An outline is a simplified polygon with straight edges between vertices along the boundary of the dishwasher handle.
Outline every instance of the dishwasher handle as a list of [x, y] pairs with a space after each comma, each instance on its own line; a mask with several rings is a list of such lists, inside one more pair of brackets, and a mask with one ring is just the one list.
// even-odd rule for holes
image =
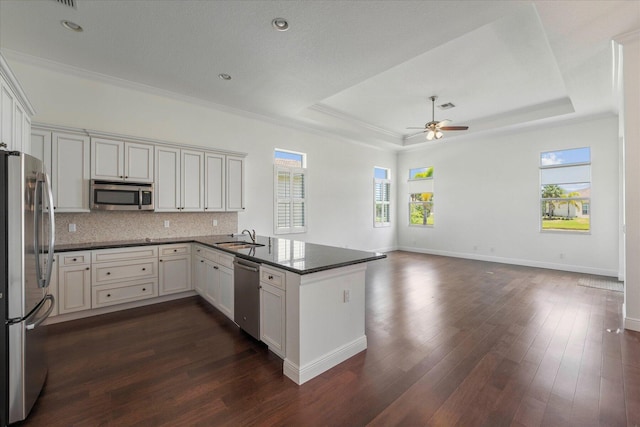
[[248, 265], [237, 261], [234, 261], [234, 265], [237, 269], [238, 268], [253, 272], [259, 272], [259, 265], [257, 264]]

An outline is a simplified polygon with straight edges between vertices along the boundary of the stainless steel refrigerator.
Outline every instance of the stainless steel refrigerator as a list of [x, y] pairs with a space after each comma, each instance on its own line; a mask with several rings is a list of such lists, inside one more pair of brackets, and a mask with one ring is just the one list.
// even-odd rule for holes
[[0, 417], [3, 426], [25, 419], [31, 410], [43, 387], [47, 374], [47, 367], [44, 355], [45, 328], [41, 326], [53, 309], [55, 301], [48, 291], [51, 273], [55, 237], [53, 211], [44, 207], [53, 205], [50, 183], [42, 162], [34, 157], [18, 152], [0, 151], [0, 320], [2, 324], [0, 331], [1, 348], [0, 357], [0, 379], [2, 406]]

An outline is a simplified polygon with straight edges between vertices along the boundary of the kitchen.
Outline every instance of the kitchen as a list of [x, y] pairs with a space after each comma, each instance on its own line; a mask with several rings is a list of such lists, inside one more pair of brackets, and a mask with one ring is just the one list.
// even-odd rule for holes
[[[130, 217], [123, 213], [63, 213], [58, 216], [59, 242], [104, 239], [92, 236], [102, 228], [108, 237], [123, 229], [117, 222], [134, 225], [124, 233], [126, 237], [158, 239], [175, 236], [193, 236], [237, 232], [245, 228], [254, 228], [262, 235], [273, 235], [273, 149], [290, 150], [308, 154], [308, 193], [314, 196], [309, 201], [307, 233], [295, 236], [295, 240], [382, 252], [398, 248], [447, 254], [469, 255], [475, 242], [460, 236], [450, 240], [449, 246], [438, 246], [447, 236], [440, 235], [446, 228], [421, 229], [407, 228], [404, 222], [406, 207], [401, 198], [406, 186], [405, 169], [426, 164], [408, 165], [416, 153], [388, 151], [328, 136], [320, 131], [283, 126], [276, 120], [266, 120], [251, 114], [238, 115], [232, 107], [214, 109], [215, 105], [191, 98], [175, 97], [160, 90], [108, 78], [103, 73], [78, 75], [54, 60], [44, 67], [31, 57], [12, 52], [8, 59], [38, 114], [34, 120], [40, 125], [102, 133], [103, 138], [114, 135], [226, 152], [247, 153], [244, 178], [248, 184], [244, 213], [154, 213], [151, 220]], [[617, 258], [618, 242], [615, 226], [613, 233], [594, 233], [588, 237], [594, 246], [604, 248], [598, 257], [586, 253], [588, 245], [566, 251], [565, 261], [558, 260], [557, 254], [545, 253], [532, 244], [533, 250], [513, 257], [543, 266], [578, 268], [598, 274], [618, 276]], [[616, 140], [616, 122], [607, 117], [601, 117], [588, 124], [558, 126], [552, 129], [528, 129], [518, 134], [529, 151], [542, 151], [535, 141], [560, 133], [560, 139], [571, 133], [596, 145], [600, 157], [617, 170], [617, 158], [605, 146]], [[397, 203], [396, 222], [389, 227], [373, 228], [372, 193], [372, 173], [374, 166], [392, 169], [392, 201]], [[459, 156], [466, 150], [479, 155], [471, 146], [478, 141], [461, 138], [459, 145], [447, 154], [444, 148], [435, 147], [419, 159], [426, 162], [439, 155], [440, 181], [434, 180], [444, 191], [448, 173], [443, 166], [447, 156]], [[509, 250], [521, 251], [517, 242], [502, 237], [493, 243], [478, 244], [477, 259], [509, 260]], [[599, 194], [617, 192], [617, 182], [604, 181], [606, 173], [598, 173], [594, 166], [594, 186], [607, 182]], [[495, 146], [507, 144], [509, 136], [478, 138]], [[609, 228], [617, 212], [593, 214]], [[513, 155], [512, 169], [531, 168], [528, 161], [520, 161]], [[477, 234], [472, 238], [484, 242], [485, 236], [472, 229], [464, 229], [461, 234]], [[489, 168], [496, 167], [488, 151], [482, 159]], [[455, 206], [442, 206], [445, 212], [456, 211]], [[497, 225], [489, 217], [488, 232]], [[254, 187], [256, 182], [271, 183], [265, 187]], [[80, 2], [76, 12], [80, 17], [84, 6]], [[11, 46], [3, 33], [3, 48]], [[349, 188], [367, 189], [355, 194]], [[70, 224], [75, 224], [76, 232], [69, 232]], [[7, 3], [3, 2], [1, 11], [8, 11]], [[616, 205], [616, 199], [605, 201]], [[541, 240], [537, 234], [531, 241]], [[525, 179], [516, 173], [516, 180]]]

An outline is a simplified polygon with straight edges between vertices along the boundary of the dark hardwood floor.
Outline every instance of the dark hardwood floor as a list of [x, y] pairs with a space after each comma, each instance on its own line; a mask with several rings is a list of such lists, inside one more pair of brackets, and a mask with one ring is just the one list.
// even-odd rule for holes
[[49, 378], [41, 396], [25, 426], [150, 426], [279, 425], [302, 426], [416, 425], [619, 426], [640, 424], [640, 333], [621, 330], [622, 293], [577, 286], [579, 274], [394, 251], [387, 259], [371, 263], [367, 273], [366, 324], [368, 349], [300, 387], [282, 375], [282, 361], [197, 297], [76, 321], [49, 326]]

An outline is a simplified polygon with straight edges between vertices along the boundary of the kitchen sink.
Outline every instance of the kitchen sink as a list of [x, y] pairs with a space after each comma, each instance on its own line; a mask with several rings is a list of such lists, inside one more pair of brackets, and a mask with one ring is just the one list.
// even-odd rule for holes
[[232, 249], [230, 250], [253, 248], [265, 246], [263, 244], [248, 242], [236, 241], [232, 241], [230, 242], [224, 242], [216, 243], [216, 246], [226, 249]]

